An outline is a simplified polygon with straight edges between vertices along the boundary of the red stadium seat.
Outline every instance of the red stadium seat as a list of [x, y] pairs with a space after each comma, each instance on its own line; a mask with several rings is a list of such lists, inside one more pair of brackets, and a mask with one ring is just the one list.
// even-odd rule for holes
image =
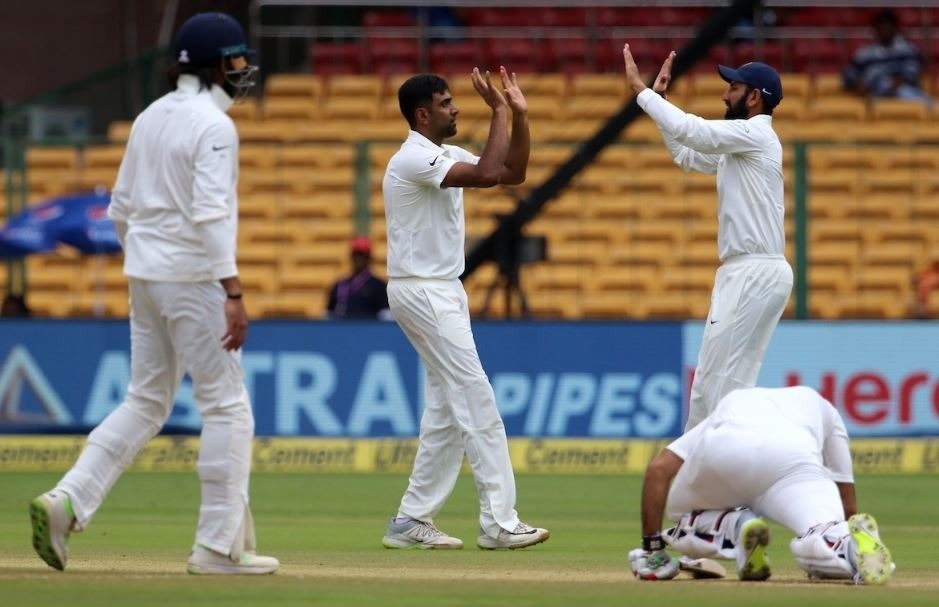
[[429, 51], [431, 71], [438, 74], [451, 74], [456, 73], [469, 74], [473, 68], [481, 64], [485, 56], [482, 42], [478, 40], [469, 40], [465, 41], [435, 42], [431, 43]]
[[500, 41], [498, 45], [490, 44], [486, 46], [489, 53], [487, 64], [488, 70], [497, 69], [499, 65], [505, 65], [509, 70], [519, 73], [535, 73], [542, 71], [543, 41], [526, 38], [513, 38]]
[[366, 12], [362, 20], [362, 25], [367, 28], [398, 27], [414, 26], [414, 20], [410, 14], [404, 10], [387, 10], [373, 9]]
[[364, 44], [356, 42], [331, 42], [319, 41], [310, 46], [310, 60], [313, 73], [318, 75], [329, 74], [352, 74], [361, 73], [365, 70], [366, 56]]
[[417, 40], [412, 38], [392, 38], [372, 37], [366, 40], [369, 68], [373, 73], [382, 74], [414, 73], [419, 71], [419, 50]]

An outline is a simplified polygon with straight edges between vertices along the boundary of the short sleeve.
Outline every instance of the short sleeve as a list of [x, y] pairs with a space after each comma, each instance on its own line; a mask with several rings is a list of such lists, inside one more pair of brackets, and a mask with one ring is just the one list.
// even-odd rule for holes
[[446, 175], [457, 161], [448, 152], [426, 148], [420, 148], [400, 157], [396, 168], [399, 178], [405, 181], [422, 185], [427, 185], [439, 188]]

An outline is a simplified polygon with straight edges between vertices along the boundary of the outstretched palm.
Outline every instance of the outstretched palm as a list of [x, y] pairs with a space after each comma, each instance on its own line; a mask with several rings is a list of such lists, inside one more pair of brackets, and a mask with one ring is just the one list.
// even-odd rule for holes
[[514, 113], [523, 113], [527, 112], [527, 102], [517, 82], [517, 75], [513, 72], [510, 76], [504, 66], [500, 66], [500, 75], [504, 89], [504, 93], [508, 104]]

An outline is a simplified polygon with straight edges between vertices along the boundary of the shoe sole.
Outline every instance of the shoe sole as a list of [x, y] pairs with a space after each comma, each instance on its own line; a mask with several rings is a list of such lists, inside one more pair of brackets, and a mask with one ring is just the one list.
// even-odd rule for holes
[[399, 540], [385, 536], [382, 540], [382, 545], [388, 549], [399, 549], [404, 550], [411, 549], [434, 550], [459, 550], [463, 548], [463, 544], [457, 545], [439, 545], [417, 542], [409, 540]]
[[512, 545], [492, 544], [484, 543], [487, 541], [494, 542], [498, 541], [486, 536], [486, 540], [477, 539], [477, 545], [480, 549], [487, 550], [515, 550], [530, 547], [544, 542], [548, 540], [550, 536], [550, 532], [546, 531], [543, 535], [532, 534], [533, 538], [529, 541]]
[[224, 568], [226, 567], [209, 567], [187, 564], [187, 573], [194, 575], [272, 575], [278, 568], [251, 569], [242, 567]]
[[747, 558], [743, 567], [738, 573], [738, 578], [743, 581], [764, 581], [772, 575], [765, 549], [770, 543], [770, 531], [766, 523], [761, 519], [753, 519], [745, 524], [742, 531], [743, 539], [743, 547], [747, 553]]
[[869, 514], [860, 514], [850, 517], [849, 522], [849, 529], [857, 547], [856, 569], [859, 576], [866, 584], [879, 585], [884, 584], [890, 577], [892, 573], [892, 558], [890, 552], [879, 539], [878, 529], [875, 519]]
[[718, 579], [726, 577], [726, 569], [719, 563], [713, 559], [703, 558], [697, 559], [679, 559], [679, 566], [681, 571], [685, 571], [690, 573], [694, 579]]
[[51, 533], [51, 517], [48, 507], [42, 498], [35, 498], [30, 505], [30, 514], [32, 529], [32, 546], [41, 559], [50, 566], [64, 572], [65, 564], [53, 547]]

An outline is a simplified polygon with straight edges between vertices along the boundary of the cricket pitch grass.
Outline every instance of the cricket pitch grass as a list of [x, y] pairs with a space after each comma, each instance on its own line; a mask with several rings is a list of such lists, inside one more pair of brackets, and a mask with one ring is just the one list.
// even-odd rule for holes
[[550, 541], [527, 550], [490, 552], [476, 549], [477, 503], [471, 477], [462, 475], [449, 502], [436, 521], [441, 529], [464, 540], [464, 551], [385, 550], [380, 543], [388, 517], [394, 515], [407, 477], [387, 474], [256, 474], [252, 480], [251, 497], [261, 553], [279, 557], [283, 566], [273, 577], [190, 576], [184, 571], [197, 517], [199, 488], [195, 473], [126, 473], [87, 530], [71, 536], [68, 566], [64, 574], [47, 567], [30, 548], [29, 500], [54, 485], [61, 473], [0, 472], [0, 602], [5, 606], [172, 606], [352, 605], [401, 606], [498, 605], [517, 606], [684, 605], [696, 607], [738, 605], [910, 606], [939, 604], [939, 477], [934, 475], [864, 476], [857, 478], [860, 509], [874, 513], [899, 569], [884, 587], [859, 587], [849, 583], [814, 583], [807, 580], [788, 552], [789, 532], [774, 525], [770, 556], [774, 575], [765, 583], [740, 583], [734, 575], [724, 580], [695, 581], [683, 575], [671, 582], [639, 582], [627, 571], [626, 552], [639, 544], [639, 476], [518, 476], [518, 509], [524, 521], [551, 529]]

